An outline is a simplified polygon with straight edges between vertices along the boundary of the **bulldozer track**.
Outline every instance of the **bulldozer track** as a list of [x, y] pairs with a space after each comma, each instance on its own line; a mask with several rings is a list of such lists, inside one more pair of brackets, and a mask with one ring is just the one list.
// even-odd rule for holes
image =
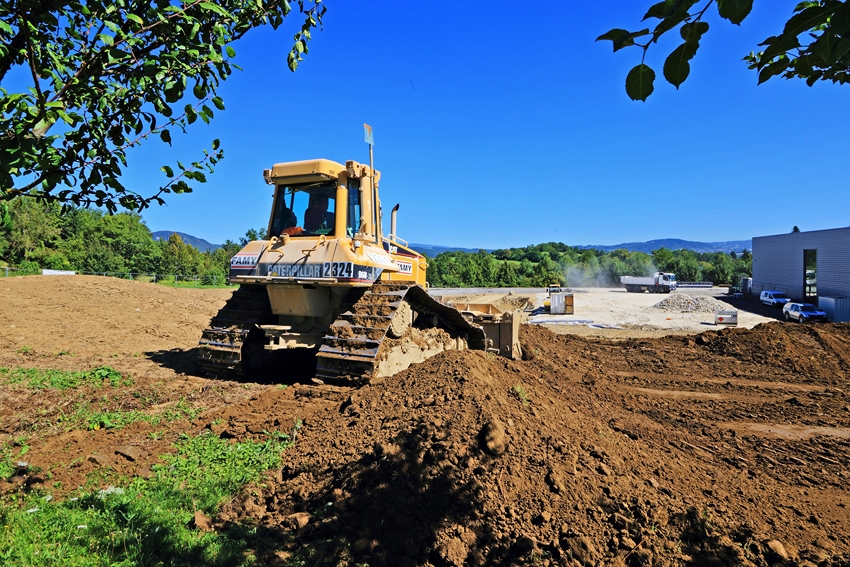
[[201, 349], [197, 362], [206, 375], [213, 377], [225, 377], [233, 375], [244, 375], [246, 371], [246, 351], [251, 349], [262, 350], [264, 341], [262, 332], [256, 329], [256, 325], [269, 319], [272, 315], [267, 293], [263, 286], [251, 285], [242, 285], [233, 292], [232, 297], [210, 322], [210, 326], [203, 331], [199, 344]]
[[[439, 326], [466, 338], [471, 348], [482, 348], [484, 340], [483, 332], [479, 327], [469, 324], [458, 311], [435, 300], [421, 287], [412, 282], [386, 282], [376, 284], [352, 303], [344, 304], [341, 313], [330, 327], [317, 354], [317, 366], [316, 375], [319, 380], [335, 384], [358, 384], [367, 380], [373, 375], [380, 362], [381, 347], [387, 337], [387, 332], [401, 304], [406, 301], [419, 316], [428, 315], [436, 316]], [[424, 326], [436, 326], [431, 323]]]
[[[381, 348], [388, 336], [388, 331], [402, 303], [406, 301], [418, 316], [416, 327], [440, 327], [465, 340], [470, 348], [484, 348], [484, 334], [481, 328], [468, 322], [458, 311], [435, 300], [420, 286], [412, 282], [381, 282], [360, 293], [352, 293], [343, 304], [340, 314], [328, 329], [321, 346], [315, 354], [316, 364], [315, 378], [319, 386], [326, 383], [337, 386], [358, 386], [371, 378], [382, 361]], [[271, 352], [264, 349], [265, 341], [264, 332], [257, 326], [274, 320], [265, 286], [243, 284], [233, 294], [231, 298], [212, 320], [199, 341], [200, 351], [197, 362], [205, 375], [218, 378], [247, 376], [262, 369]]]

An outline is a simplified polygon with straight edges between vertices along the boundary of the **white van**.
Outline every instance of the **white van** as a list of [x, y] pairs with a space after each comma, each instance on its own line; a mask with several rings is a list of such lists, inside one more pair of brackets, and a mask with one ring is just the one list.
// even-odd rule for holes
[[792, 300], [783, 292], [772, 290], [766, 290], [761, 292], [760, 296], [760, 300], [763, 304], [775, 307], [781, 307]]

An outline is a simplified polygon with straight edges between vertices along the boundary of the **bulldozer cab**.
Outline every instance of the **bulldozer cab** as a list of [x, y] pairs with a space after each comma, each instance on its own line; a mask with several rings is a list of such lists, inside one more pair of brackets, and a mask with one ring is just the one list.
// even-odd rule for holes
[[[319, 183], [307, 183], [276, 186], [274, 201], [269, 227], [269, 235], [279, 237], [285, 234], [295, 237], [304, 236], [345, 236], [352, 238], [360, 232], [361, 207], [360, 202], [360, 179], [349, 179], [347, 185], [339, 185], [336, 180]], [[340, 198], [340, 193], [344, 194], [345, 200]], [[344, 201], [344, 207], [339, 208]]]

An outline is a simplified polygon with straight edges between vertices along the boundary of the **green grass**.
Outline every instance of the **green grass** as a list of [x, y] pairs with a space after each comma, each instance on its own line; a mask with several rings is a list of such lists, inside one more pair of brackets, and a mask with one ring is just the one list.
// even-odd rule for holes
[[163, 457], [165, 464], [153, 467], [153, 475], [147, 479], [137, 478], [124, 487], [89, 492], [63, 502], [57, 502], [45, 494], [28, 494], [20, 506], [17, 495], [0, 503], [0, 564], [9, 567], [47, 565], [60, 565], [69, 567], [158, 565], [181, 566], [207, 565], [211, 566], [252, 565], [254, 558], [250, 551], [254, 529], [237, 526], [221, 531], [204, 533], [189, 527], [194, 513], [199, 510], [212, 517], [223, 503], [247, 484], [261, 479], [264, 472], [281, 466], [280, 452], [290, 446], [288, 436], [278, 433], [270, 434], [265, 442], [228, 443], [209, 432], [195, 437], [184, 436], [176, 445], [177, 453]]
[[111, 367], [106, 366], [87, 371], [69, 371], [49, 370], [30, 368], [0, 368], [0, 376], [7, 384], [23, 384], [31, 388], [40, 389], [48, 388], [62, 390], [77, 388], [82, 386], [101, 387], [107, 383], [112, 387], [132, 385], [133, 381], [128, 377], [124, 377]]
[[69, 430], [82, 428], [90, 430], [107, 429], [119, 429], [137, 422], [145, 422], [155, 425], [176, 421], [182, 419], [193, 420], [206, 409], [193, 407], [182, 399], [174, 407], [166, 409], [161, 415], [151, 415], [138, 410], [114, 411], [103, 411], [93, 408], [87, 403], [81, 403], [74, 405], [69, 413], [61, 412], [57, 423]]

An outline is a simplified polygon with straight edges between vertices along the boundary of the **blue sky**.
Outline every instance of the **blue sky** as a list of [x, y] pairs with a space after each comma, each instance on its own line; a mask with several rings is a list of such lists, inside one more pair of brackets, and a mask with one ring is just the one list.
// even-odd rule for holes
[[650, 1], [508, 3], [494, 2], [424, 3], [328, 0], [323, 32], [316, 33], [308, 54], [295, 74], [286, 69], [286, 59], [297, 17], [278, 31], [257, 30], [236, 44], [238, 71], [220, 89], [227, 106], [208, 126], [197, 122], [187, 135], [175, 136], [173, 149], [154, 139], [130, 154], [126, 185], [146, 194], [164, 180], [158, 166], [196, 159], [213, 138], [220, 138], [226, 154], [213, 175], [191, 195], [169, 195], [167, 206], [151, 208], [142, 215], [151, 230], [179, 230], [215, 243], [240, 237], [249, 228], [266, 226], [272, 190], [263, 183], [261, 171], [278, 162], [320, 157], [369, 162], [362, 127], [365, 121], [374, 127], [376, 167], [382, 171], [381, 193], [385, 212], [400, 202], [399, 235], [412, 242], [451, 246], [497, 248], [556, 241], [572, 244], [609, 244], [665, 238], [717, 241], [788, 232], [797, 224], [803, 231], [848, 226], [846, 125], [850, 122], [850, 87], [775, 79], [762, 85], [741, 59], [763, 39], [780, 31], [797, 0], [760, 0], [740, 28], [713, 16], [689, 78], [678, 91], [660, 76], [664, 58], [678, 43], [676, 35], [650, 50], [647, 62], [657, 70], [656, 90], [646, 103], [630, 101], [624, 89], [626, 73], [641, 60], [638, 48], [612, 53], [611, 43], [593, 41], [613, 26], [636, 30]]

